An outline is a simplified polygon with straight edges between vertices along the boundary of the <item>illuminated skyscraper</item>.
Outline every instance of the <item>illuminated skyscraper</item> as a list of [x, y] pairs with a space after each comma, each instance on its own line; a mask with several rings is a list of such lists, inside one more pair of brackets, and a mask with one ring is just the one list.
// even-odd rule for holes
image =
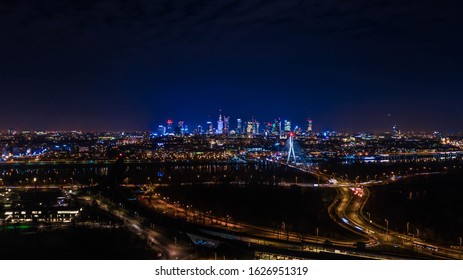
[[284, 120], [284, 131], [286, 132], [290, 132], [291, 130], [291, 121], [287, 120]]
[[184, 121], [179, 121], [178, 124], [176, 131], [176, 134], [179, 135], [183, 135], [184, 133]]
[[213, 126], [212, 122], [208, 121], [207, 124], [208, 130], [208, 134], [210, 135], [214, 134], [213, 127]]
[[164, 136], [166, 133], [166, 127], [162, 126], [164, 125], [160, 125], [158, 126], [157, 135], [160, 136]]
[[168, 121], [167, 119], [167, 132], [168, 134], [173, 133], [173, 126], [172, 128], [173, 121], [169, 119]]
[[264, 126], [265, 133], [267, 136], [270, 132], [271, 133], [273, 125], [272, 127], [272, 123], [268, 122], [264, 123], [265, 128]]
[[312, 119], [309, 118], [308, 121], [308, 126], [307, 131], [308, 133], [312, 132], [313, 127], [312, 126]]
[[242, 121], [241, 119], [237, 119], [237, 126], [236, 133], [239, 135], [243, 134], [242, 133]]
[[392, 132], [394, 137], [400, 137], [400, 132], [399, 127], [398, 125], [394, 125], [393, 127], [393, 131]]
[[253, 121], [248, 121], [247, 123], [247, 127], [246, 132], [248, 136], [248, 137], [252, 137], [253, 133]]
[[222, 119], [221, 111], [220, 109], [219, 120], [217, 122], [217, 129], [216, 134], [221, 134], [223, 133], [224, 123]]
[[200, 134], [200, 136], [203, 132], [202, 126], [200, 125], [198, 125], [197, 130], [198, 134]]
[[230, 118], [229, 115], [228, 117], [224, 117], [224, 129], [223, 133], [227, 135], [230, 133], [230, 121], [229, 123]]
[[282, 135], [281, 134], [281, 122], [280, 118], [276, 119], [275, 120], [275, 121], [272, 127], [272, 134], [276, 136]]

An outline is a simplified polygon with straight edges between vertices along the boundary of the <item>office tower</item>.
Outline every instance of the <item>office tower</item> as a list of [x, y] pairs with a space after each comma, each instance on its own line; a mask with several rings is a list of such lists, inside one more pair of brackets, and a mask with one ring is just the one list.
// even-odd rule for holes
[[393, 132], [393, 136], [398, 137], [400, 137], [400, 132], [399, 127], [398, 125], [394, 125], [393, 127], [392, 134]]
[[208, 121], [207, 124], [208, 130], [208, 134], [210, 135], [214, 134], [213, 127], [213, 126], [212, 122]]
[[176, 133], [174, 134], [179, 135], [183, 135], [184, 131], [184, 121], [179, 121], [176, 129]]
[[248, 121], [247, 123], [247, 127], [246, 132], [248, 136], [248, 137], [252, 137], [253, 133], [253, 121]]
[[312, 132], [313, 129], [312, 124], [312, 119], [309, 118], [308, 121], [308, 126], [307, 131], [308, 133]]
[[216, 134], [222, 134], [223, 132], [224, 123], [222, 119], [221, 111], [220, 109], [219, 120], [217, 122], [217, 127]]
[[278, 137], [281, 133], [281, 121], [279, 117], [277, 120], [276, 118], [272, 127], [272, 134], [277, 136], [278, 134]]
[[166, 127], [162, 126], [164, 125], [159, 125], [157, 131], [157, 135], [160, 136], [164, 136], [166, 133]]
[[230, 133], [230, 121], [229, 123], [230, 118], [229, 115], [228, 117], [224, 117], [224, 129], [223, 133], [227, 135]]
[[169, 134], [173, 133], [173, 126], [172, 128], [173, 121], [170, 119], [168, 119], [167, 122], [167, 133]]
[[284, 120], [284, 131], [286, 132], [290, 132], [291, 130], [291, 121], [287, 120]]
[[236, 131], [237, 135], [241, 135], [243, 131], [242, 130], [242, 121], [241, 119], [237, 119], [237, 127]]

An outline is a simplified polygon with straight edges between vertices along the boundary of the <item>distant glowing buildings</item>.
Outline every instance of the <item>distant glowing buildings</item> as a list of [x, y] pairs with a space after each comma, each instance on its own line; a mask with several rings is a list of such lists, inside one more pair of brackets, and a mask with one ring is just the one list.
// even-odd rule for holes
[[173, 126], [172, 128], [173, 121], [170, 119], [168, 119], [167, 122], [167, 133], [169, 134], [173, 133]]
[[159, 125], [157, 130], [157, 134], [158, 136], [162, 136], [166, 135], [166, 127], [162, 125]]
[[399, 131], [399, 127], [398, 125], [394, 125], [392, 131], [393, 137], [398, 138], [400, 138], [401, 134], [400, 129]]
[[246, 132], [248, 136], [248, 137], [252, 137], [253, 133], [253, 123], [252, 121], [248, 121], [247, 125]]
[[313, 130], [313, 125], [312, 120], [310, 117], [308, 120], [308, 124], [307, 133], [311, 133]]
[[276, 136], [280, 136], [281, 134], [281, 122], [280, 118], [276, 119], [275, 118], [274, 124], [272, 126], [272, 132], [271, 130], [272, 135]]
[[284, 131], [286, 132], [290, 132], [291, 130], [291, 121], [287, 120], [284, 120]]
[[217, 127], [216, 134], [222, 134], [223, 132], [224, 126], [224, 122], [222, 118], [221, 109], [220, 111], [219, 118], [217, 122]]
[[178, 125], [173, 125], [173, 120], [169, 119], [167, 121], [167, 125], [160, 125], [157, 127], [156, 134], [160, 136], [174, 134], [178, 136], [188, 135], [191, 133], [195, 135], [201, 135], [205, 134], [209, 135], [242, 136], [253, 137], [257, 135], [271, 136], [283, 138], [286, 138], [289, 133], [293, 132], [297, 135], [305, 134], [303, 132], [312, 133], [312, 121], [309, 117], [308, 122], [307, 130], [301, 129], [301, 126], [294, 126], [290, 120], [281, 120], [280, 118], [276, 118], [273, 122], [263, 122], [260, 128], [261, 123], [256, 120], [254, 116], [248, 121], [244, 121], [240, 118], [236, 118], [236, 128], [230, 123], [230, 116], [224, 116], [220, 109], [217, 121], [215, 122], [208, 121], [205, 126], [194, 126], [191, 132], [189, 131], [187, 126], [184, 121], [179, 121], [175, 123]]
[[237, 135], [241, 135], [243, 133], [242, 128], [242, 121], [241, 119], [237, 119], [237, 124], [236, 133]]
[[208, 134], [210, 135], [214, 134], [213, 127], [213, 126], [212, 122], [208, 121], [207, 124]]
[[230, 117], [228, 116], [229, 117], [224, 117], [224, 124], [223, 133], [227, 135], [229, 135], [230, 131]]

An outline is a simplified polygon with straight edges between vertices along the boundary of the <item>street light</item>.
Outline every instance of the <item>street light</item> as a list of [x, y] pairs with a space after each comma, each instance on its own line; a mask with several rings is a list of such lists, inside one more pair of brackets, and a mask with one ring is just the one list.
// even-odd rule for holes
[[[319, 229], [317, 226], [316, 231], [317, 240], [319, 237]], [[461, 237], [460, 239], [460, 243], [461, 243]], [[460, 246], [461, 246], [462, 245], [460, 245]]]
[[386, 233], [388, 233], [388, 225], [389, 221], [386, 219], [385, 218], [386, 226]]
[[407, 222], [406, 227], [407, 231], [407, 235], [409, 235], [409, 222]]
[[462, 237], [459, 237], [459, 244], [461, 250], [462, 244]]

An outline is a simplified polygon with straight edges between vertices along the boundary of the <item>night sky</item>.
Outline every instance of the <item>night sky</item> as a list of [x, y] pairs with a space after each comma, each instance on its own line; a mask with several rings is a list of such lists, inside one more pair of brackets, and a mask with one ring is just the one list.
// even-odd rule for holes
[[57, 0], [27, 1], [1, 0], [0, 5], [0, 129], [133, 130], [151, 130], [168, 119], [183, 120], [190, 126], [217, 120], [219, 109], [231, 116], [233, 129], [236, 118], [247, 120], [254, 116], [262, 122], [280, 117], [305, 127], [307, 117], [313, 118], [315, 130], [364, 131], [390, 131], [393, 124], [398, 124], [401, 130], [463, 132], [463, 2], [459, 0], [387, 0], [269, 0], [265, 1], [223, 0], [162, 1], [150, 0]]

